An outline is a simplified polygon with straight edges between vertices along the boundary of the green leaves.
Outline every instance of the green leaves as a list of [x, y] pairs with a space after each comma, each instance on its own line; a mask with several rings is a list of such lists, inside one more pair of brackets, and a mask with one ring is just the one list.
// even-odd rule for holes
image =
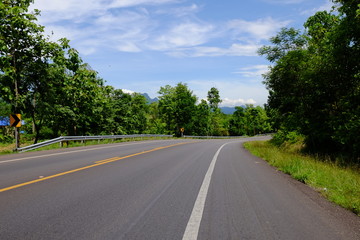
[[252, 105], [247, 105], [245, 108], [241, 107], [236, 107], [236, 110], [232, 116], [230, 122], [230, 134], [237, 136], [244, 136], [242, 135], [252, 136], [263, 133], [268, 133], [272, 131], [268, 116], [267, 116], [266, 112], [263, 108], [259, 106], [255, 107]]
[[269, 61], [275, 63], [271, 70], [265, 77], [265, 83], [270, 93], [268, 101], [269, 108], [274, 110], [276, 121], [280, 122], [285, 131], [297, 131], [304, 135], [307, 146], [315, 151], [331, 152], [336, 151], [350, 152], [355, 160], [360, 158], [360, 138], [357, 134], [360, 120], [359, 106], [360, 98], [359, 90], [360, 84], [358, 76], [360, 69], [360, 22], [357, 13], [359, 2], [338, 0], [333, 2], [339, 3], [338, 15], [324, 11], [311, 16], [305, 23], [305, 34], [301, 35], [299, 31], [291, 29], [284, 29], [276, 36], [270, 39], [274, 46], [267, 46], [260, 49], [259, 53], [266, 56]]
[[270, 42], [274, 44], [274, 46], [265, 46], [259, 49], [258, 52], [261, 55], [266, 55], [266, 57], [270, 62], [274, 62], [280, 59], [286, 55], [289, 51], [299, 50], [303, 48], [305, 46], [306, 42], [305, 36], [300, 34], [300, 30], [297, 30], [293, 28], [282, 28], [280, 32], [276, 36], [271, 38]]
[[168, 85], [160, 88], [159, 94], [161, 94], [159, 102], [159, 108], [160, 116], [167, 125], [167, 129], [169, 133], [179, 133], [180, 128], [185, 128], [188, 134], [193, 131], [192, 122], [194, 115], [195, 117], [196, 103], [197, 99], [195, 95], [188, 88], [186, 84], [179, 83], [176, 87], [172, 87]]
[[[104, 80], [98, 77], [98, 73], [82, 60], [78, 51], [70, 46], [70, 41], [64, 37], [57, 42], [51, 42], [49, 36], [44, 36], [44, 27], [37, 23], [37, 17], [41, 14], [37, 9], [30, 13], [28, 9], [33, 0], [2, 0], [0, 4], [0, 88], [1, 100], [11, 107], [11, 111], [21, 112], [26, 119], [33, 124], [26, 125], [26, 131], [35, 135], [35, 142], [42, 137], [56, 137], [60, 135], [117, 134], [148, 133], [162, 133], [179, 134], [181, 128], [185, 128], [185, 134], [204, 135], [229, 135], [229, 125], [230, 117], [220, 112], [219, 106], [221, 100], [218, 88], [211, 88], [208, 93], [208, 99], [209, 103], [204, 100], [197, 104], [197, 98], [186, 84], [180, 83], [175, 86], [165, 86], [160, 88], [160, 102], [148, 105], [145, 98], [139, 94], [126, 94], [120, 90], [104, 85]], [[261, 114], [248, 115], [253, 120], [247, 122], [252, 133], [262, 131], [259, 125]]]
[[217, 110], [218, 108], [219, 103], [223, 102], [222, 101], [220, 98], [219, 91], [217, 88], [213, 87], [208, 91], [207, 99], [209, 103], [210, 107], [213, 111]]

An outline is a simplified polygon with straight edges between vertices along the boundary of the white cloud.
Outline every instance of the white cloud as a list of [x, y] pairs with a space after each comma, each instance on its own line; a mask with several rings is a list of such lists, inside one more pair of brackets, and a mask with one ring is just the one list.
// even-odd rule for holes
[[[260, 83], [250, 84], [235, 78], [230, 79], [207, 79], [187, 80], [181, 81], [187, 84], [188, 86], [198, 98], [199, 103], [203, 99], [207, 99], [207, 93], [212, 87], [216, 87], [219, 91], [222, 101], [221, 106], [232, 107], [247, 104], [262, 105], [267, 102], [268, 91], [266, 90], [265, 86]], [[177, 81], [171, 82], [167, 80], [159, 80], [155, 81], [150, 81], [145, 84], [137, 81], [132, 81], [124, 82], [120, 85], [115, 85], [114, 88], [136, 89], [137, 92], [148, 93], [153, 98], [159, 96], [158, 92], [160, 87], [167, 84], [174, 86], [178, 83]]]
[[207, 93], [212, 87], [216, 87], [219, 91], [220, 96], [223, 101], [220, 106], [225, 106], [232, 107], [238, 105], [251, 104], [262, 105], [267, 102], [268, 92], [263, 84], [259, 83], [250, 84], [243, 81], [235, 78], [229, 79], [202, 79], [187, 81], [185, 81], [189, 87], [199, 99], [206, 99]]
[[245, 77], [256, 77], [261, 76], [269, 71], [269, 65], [255, 65], [253, 66], [240, 68], [240, 71], [235, 72], [233, 73], [240, 74]]
[[90, 17], [97, 16], [105, 13], [107, 8], [106, 4], [102, 1], [92, 0], [50, 0], [37, 0], [29, 9], [39, 9], [41, 12], [41, 18], [40, 16], [41, 23], [46, 24], [60, 21], [65, 20], [69, 20], [74, 23], [81, 22]]
[[125, 89], [120, 89], [124, 92], [122, 93], [130, 94], [134, 94], [135, 92], [131, 90]]
[[286, 26], [291, 22], [289, 21], [279, 21], [275, 20], [270, 17], [263, 19], [259, 19], [255, 21], [248, 21], [240, 19], [233, 20], [229, 22], [228, 22], [227, 26], [229, 30], [233, 32], [235, 38], [241, 37], [245, 34], [250, 34], [250, 37], [257, 40], [258, 41], [264, 40], [268, 40], [270, 37], [274, 36], [279, 29]]
[[108, 10], [115, 8], [125, 8], [143, 5], [157, 5], [173, 3], [177, 3], [179, 0], [64, 0], [36, 0], [34, 4], [30, 9], [39, 9], [44, 12], [51, 13], [46, 17], [50, 20], [63, 19], [73, 19], [82, 16], [97, 15], [102, 14]]
[[154, 39], [154, 41], [149, 44], [148, 47], [153, 50], [159, 50], [166, 51], [170, 49], [175, 49], [181, 47], [191, 47], [200, 45], [206, 43], [209, 39], [213, 29], [213, 26], [209, 24], [201, 24], [190, 22], [182, 23], [175, 26], [168, 31], [162, 35]]
[[325, 1], [324, 4], [317, 8], [315, 8], [301, 12], [302, 15], [306, 15], [310, 16], [315, 14], [317, 12], [322, 11], [326, 11], [330, 12], [331, 11], [333, 6], [334, 6], [334, 3], [330, 1]]
[[91, 47], [95, 44], [88, 44], [91, 46], [88, 46], [85, 44], [78, 49], [79, 53], [81, 53], [83, 55], [91, 55], [97, 52], [97, 49], [95, 47]]
[[233, 44], [229, 50], [228, 55], [235, 56], [257, 56], [257, 51], [261, 45], [251, 44], [245, 44], [247, 45], [239, 44]]
[[111, 1], [110, 7], [113, 8], [119, 8], [132, 7], [142, 5], [157, 5], [171, 3], [175, 3], [179, 1], [177, 0], [113, 0], [115, 1]]
[[168, 54], [168, 55], [176, 57], [209, 57], [232, 56], [258, 56], [257, 51], [261, 46], [262, 45], [250, 44], [232, 44], [229, 48], [209, 47], [203, 47], [201, 46], [189, 48], [180, 48], [172, 50], [166, 53]]
[[79, 36], [79, 34], [77, 30], [75, 29], [68, 28], [64, 26], [54, 25], [50, 24], [52, 25], [47, 25], [47, 27], [45, 29], [45, 34], [51, 37], [51, 40], [56, 41], [59, 39], [64, 38], [73, 39]]
[[251, 104], [255, 105], [256, 103], [256, 101], [250, 98], [251, 99], [244, 99], [238, 98], [240, 99], [234, 99], [224, 98], [220, 104], [219, 105], [223, 107], [225, 106], [228, 107], [232, 107], [239, 106], [247, 104]]
[[122, 52], [132, 52], [134, 53], [143, 51], [135, 44], [130, 42], [120, 42], [116, 47], [116, 49]]
[[266, 2], [276, 4], [298, 4], [303, 2], [307, 0], [263, 0]]
[[[290, 21], [279, 21], [272, 18], [259, 19], [254, 21], [248, 21], [240, 19], [232, 20], [226, 23], [214, 22], [210, 23], [199, 20], [195, 15], [201, 8], [196, 4], [186, 5], [180, 0], [51, 0], [37, 0], [34, 7], [43, 11], [39, 23], [45, 24], [47, 32], [54, 32], [53, 40], [65, 37], [71, 40], [72, 46], [80, 50], [82, 54], [89, 55], [105, 49], [114, 51], [135, 53], [149, 50], [162, 52], [168, 55], [176, 57], [200, 57], [233, 56], [257, 56], [257, 50], [262, 46], [262, 42], [269, 39], [282, 27], [287, 25]], [[152, 13], [148, 8], [144, 8], [149, 5], [159, 5]], [[164, 7], [163, 4], [169, 4], [170, 7]]]
[[193, 4], [189, 6], [180, 7], [169, 9], [161, 9], [156, 11], [155, 13], [157, 14], [170, 15], [178, 17], [182, 17], [192, 15], [200, 11], [200, 7], [198, 5], [194, 4]]

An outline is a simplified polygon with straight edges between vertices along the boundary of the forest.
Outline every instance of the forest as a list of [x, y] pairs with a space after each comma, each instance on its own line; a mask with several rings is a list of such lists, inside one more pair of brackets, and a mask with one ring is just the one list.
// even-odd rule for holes
[[[223, 114], [218, 107], [221, 102], [220, 92], [214, 87], [209, 89], [206, 100], [197, 98], [186, 84], [180, 82], [175, 86], [162, 86], [159, 90], [159, 101], [149, 104], [142, 94], [128, 94], [105, 83], [98, 73], [82, 60], [78, 51], [70, 46], [70, 40], [63, 38], [56, 42], [50, 41], [50, 36], [45, 36], [44, 27], [36, 22], [41, 11], [27, 12], [32, 0], [3, 0], [0, 5], [0, 116], [5, 117], [12, 113], [21, 113], [26, 124], [20, 130], [35, 141], [66, 135], [134, 134], [135, 133], [170, 134], [178, 137], [181, 127], [185, 129], [185, 135], [250, 136], [262, 133], [277, 132], [273, 138], [280, 144], [302, 135], [307, 150], [324, 154], [341, 153], [359, 162], [360, 150], [360, 6], [359, 0], [333, 0], [334, 6], [332, 11], [317, 12], [306, 21], [303, 29], [284, 28], [275, 36], [270, 39], [271, 45], [262, 47], [258, 52], [270, 62], [269, 71], [264, 76], [264, 83], [269, 91], [268, 103], [264, 107], [248, 105], [236, 107], [236, 111], [231, 115]], [[13, 136], [6, 128], [2, 128], [0, 141], [13, 141]]]
[[274, 129], [278, 131], [277, 139], [285, 141], [295, 134], [304, 136], [306, 147], [312, 152], [329, 154], [340, 153], [358, 162], [360, 158], [360, 44], [360, 0], [334, 0], [334, 6], [331, 12], [323, 11], [311, 16], [304, 24], [304, 30], [297, 30], [292, 28], [284, 29], [271, 39], [272, 46], [263, 46], [258, 53], [265, 56], [272, 65], [268, 74], [264, 76], [264, 83], [269, 91], [267, 108], [274, 123]]
[[[137, 93], [128, 94], [119, 89], [106, 85], [104, 79], [100, 78], [98, 73], [82, 60], [78, 51], [70, 46], [70, 41], [64, 38], [56, 42], [50, 41], [50, 36], [45, 36], [44, 27], [36, 22], [41, 11], [28, 12], [28, 8], [33, 1], [29, 0], [5, 0], [0, 3], [0, 85], [0, 115], [4, 120], [12, 113], [20, 113], [25, 124], [20, 129], [23, 136], [35, 142], [64, 135], [102, 135], [139, 134], [143, 133], [180, 135], [180, 129], [184, 127], [186, 135], [213, 135], [217, 136], [240, 135], [253, 135], [271, 131], [271, 125], [263, 107], [250, 105], [238, 107], [233, 115], [227, 115], [222, 113], [219, 108], [221, 101], [218, 89], [214, 88], [209, 89], [207, 100], [199, 100], [193, 93], [186, 84], [179, 83], [175, 86], [166, 85], [159, 89], [159, 101], [150, 104], [143, 95]], [[14, 135], [10, 128], [2, 127], [0, 141], [13, 141]]]

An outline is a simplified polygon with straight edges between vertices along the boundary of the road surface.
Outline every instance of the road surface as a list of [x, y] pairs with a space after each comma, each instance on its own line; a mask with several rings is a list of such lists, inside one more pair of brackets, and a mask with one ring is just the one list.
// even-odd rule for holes
[[276, 170], [260, 159], [249, 154], [242, 146], [243, 141], [265, 138], [259, 137], [250, 139], [214, 140], [169, 140], [134, 142], [18, 154], [0, 157], [0, 239], [62, 239], [157, 239], [236, 239], [325, 239], [360, 239], [360, 218], [349, 212], [326, 201], [319, 194], [303, 184]]

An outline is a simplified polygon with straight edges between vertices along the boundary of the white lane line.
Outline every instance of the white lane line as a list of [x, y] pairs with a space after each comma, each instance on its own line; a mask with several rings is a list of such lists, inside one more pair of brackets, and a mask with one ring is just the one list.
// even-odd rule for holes
[[210, 184], [213, 171], [219, 154], [222, 148], [229, 143], [226, 143], [221, 146], [217, 151], [214, 156], [211, 162], [207, 172], [205, 176], [201, 187], [196, 200], [189, 220], [182, 239], [185, 240], [195, 240], [197, 239], [201, 221], [203, 214], [203, 212], [208, 191]]
[[[143, 144], [145, 142], [140, 142], [138, 143], [132, 143], [128, 144], [116, 145], [102, 147], [87, 149], [78, 150], [67, 152], [57, 153], [44, 155], [29, 157], [14, 159], [10, 160], [0, 161], [0, 164], [5, 163], [20, 161], [31, 159], [46, 157], [60, 155], [75, 153], [89, 151], [97, 150], [102, 149], [118, 147], [133, 145], [139, 144]], [[156, 141], [151, 141], [154, 142]]]

